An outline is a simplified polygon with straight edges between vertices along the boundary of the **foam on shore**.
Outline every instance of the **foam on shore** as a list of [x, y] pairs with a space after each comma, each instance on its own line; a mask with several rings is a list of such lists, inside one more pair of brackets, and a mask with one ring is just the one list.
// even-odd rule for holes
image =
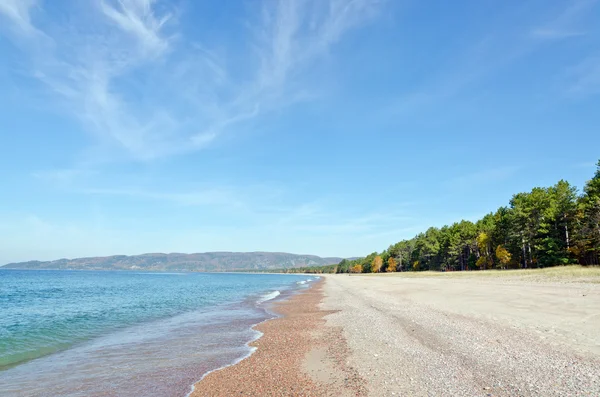
[[274, 299], [280, 295], [280, 291], [278, 290], [276, 290], [262, 296], [257, 300], [257, 304], [260, 304], [270, 300]]

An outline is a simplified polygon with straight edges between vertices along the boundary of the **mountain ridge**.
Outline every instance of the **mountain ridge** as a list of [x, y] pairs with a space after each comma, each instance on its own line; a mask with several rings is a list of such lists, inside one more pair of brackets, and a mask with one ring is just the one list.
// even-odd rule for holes
[[252, 270], [260, 271], [301, 267], [320, 266], [338, 263], [344, 258], [332, 257], [321, 257], [314, 255], [279, 252], [267, 252], [263, 251], [245, 252], [218, 251], [219, 252], [193, 253], [189, 254], [181, 253], [147, 253], [136, 255], [115, 255], [99, 257], [65, 258], [49, 261], [40, 261], [36, 260], [21, 262], [8, 263], [0, 268], [9, 269], [90, 270], [181, 271], [216, 272]]

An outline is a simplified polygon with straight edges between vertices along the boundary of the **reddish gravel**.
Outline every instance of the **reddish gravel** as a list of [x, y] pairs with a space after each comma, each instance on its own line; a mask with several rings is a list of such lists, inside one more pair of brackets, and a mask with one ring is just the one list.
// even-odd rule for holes
[[[196, 384], [192, 397], [207, 396], [362, 396], [366, 394], [363, 381], [354, 369], [347, 367], [346, 362], [350, 352], [339, 328], [326, 327], [324, 317], [332, 312], [318, 310], [322, 297], [323, 278], [310, 289], [287, 300], [276, 304], [275, 309], [282, 317], [262, 323], [254, 328], [265, 334], [251, 345], [257, 347], [256, 352], [246, 359], [237, 364], [212, 373]], [[315, 349], [320, 349], [326, 353], [315, 362], [308, 359]], [[308, 373], [319, 371], [318, 377]]]

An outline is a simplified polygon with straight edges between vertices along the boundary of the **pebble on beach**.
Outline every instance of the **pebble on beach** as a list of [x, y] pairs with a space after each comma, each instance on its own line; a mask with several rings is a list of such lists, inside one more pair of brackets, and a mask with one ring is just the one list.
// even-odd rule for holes
[[[258, 348], [251, 356], [237, 364], [209, 374], [195, 386], [191, 397], [212, 396], [365, 396], [366, 392], [363, 379], [346, 363], [350, 352], [338, 327], [326, 327], [324, 317], [331, 312], [319, 310], [319, 304], [323, 297], [322, 280], [307, 290], [275, 305], [275, 310], [282, 316], [258, 325], [254, 328], [264, 335], [250, 346]], [[306, 370], [307, 356], [311, 350], [321, 345], [327, 353], [324, 358], [332, 372], [328, 379], [319, 381]], [[334, 339], [337, 343], [329, 343]]]

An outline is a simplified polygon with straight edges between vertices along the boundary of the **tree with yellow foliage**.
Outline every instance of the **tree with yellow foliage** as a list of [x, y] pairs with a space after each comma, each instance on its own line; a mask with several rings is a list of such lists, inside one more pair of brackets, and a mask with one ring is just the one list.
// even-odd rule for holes
[[358, 264], [354, 266], [350, 269], [351, 274], [352, 273], [362, 273], [362, 265]]
[[392, 257], [391, 256], [388, 260], [387, 272], [395, 272], [397, 267], [397, 265], [395, 259]]
[[381, 256], [377, 255], [373, 260], [371, 266], [371, 271], [374, 273], [376, 273], [380, 271], [383, 264], [383, 260], [382, 260]]
[[498, 245], [498, 246], [495, 253], [501, 265], [502, 269], [506, 269], [507, 266], [510, 262], [512, 258], [510, 252], [505, 248], [501, 245]]
[[491, 248], [490, 250], [491, 239], [487, 233], [481, 232], [476, 238], [476, 242], [479, 250], [480, 256], [477, 261], [477, 266], [481, 269], [485, 270], [492, 267], [493, 263], [493, 259], [491, 255]]
[[420, 263], [418, 260], [413, 262], [412, 267], [413, 271], [418, 271], [420, 268]]

